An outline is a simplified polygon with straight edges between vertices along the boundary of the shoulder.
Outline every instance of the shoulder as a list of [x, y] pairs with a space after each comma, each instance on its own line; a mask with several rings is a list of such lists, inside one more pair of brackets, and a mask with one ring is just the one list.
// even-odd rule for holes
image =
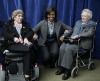
[[54, 21], [57, 23], [64, 23], [62, 21], [58, 20]]
[[92, 21], [94, 20], [89, 20], [88, 22], [88, 26], [91, 27], [95, 27], [96, 26], [96, 22]]
[[22, 24], [24, 24], [28, 25], [29, 23], [25, 21], [23, 21]]
[[77, 20], [76, 23], [76, 24], [81, 23], [82, 23], [81, 20]]
[[94, 25], [97, 25], [95, 24], [97, 23], [92, 20], [90, 20], [90, 23]]
[[28, 22], [24, 21], [23, 20], [22, 25], [26, 27], [30, 27], [30, 24]]
[[83, 22], [81, 20], [77, 20], [75, 23], [75, 26], [77, 26]]
[[39, 26], [41, 26], [47, 23], [47, 21], [46, 20], [42, 20], [38, 23], [37, 23], [36, 27]]
[[5, 24], [9, 24], [13, 23], [13, 20], [7, 20], [9, 21], [5, 22]]
[[14, 24], [12, 20], [9, 20], [4, 23], [4, 27], [10, 27], [14, 25], [12, 24]]
[[38, 23], [43, 24], [48, 22], [46, 20], [42, 20]]
[[59, 20], [56, 20], [55, 23], [60, 24], [65, 24], [61, 21]]

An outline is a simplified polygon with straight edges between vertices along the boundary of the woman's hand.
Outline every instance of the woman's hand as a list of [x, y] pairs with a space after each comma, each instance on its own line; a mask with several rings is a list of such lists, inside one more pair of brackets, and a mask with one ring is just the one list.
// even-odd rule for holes
[[38, 40], [38, 35], [36, 34], [34, 34], [33, 38], [34, 40]]
[[26, 38], [24, 38], [24, 44], [28, 44], [28, 39]]
[[29, 39], [25, 38], [24, 39], [24, 45], [26, 45], [30, 46], [32, 43], [27, 40]]
[[80, 36], [76, 35], [72, 37], [70, 38], [72, 39], [76, 39]]
[[20, 35], [19, 40], [19, 42], [22, 43], [24, 42], [22, 37]]
[[14, 41], [15, 43], [19, 43], [20, 42], [19, 39], [20, 38], [14, 37]]
[[73, 39], [69, 39], [70, 42], [73, 42]]
[[66, 29], [64, 32], [65, 35], [65, 33], [69, 33], [68, 29], [67, 31]]
[[64, 38], [64, 36], [61, 36], [59, 40], [62, 42], [63, 42]]

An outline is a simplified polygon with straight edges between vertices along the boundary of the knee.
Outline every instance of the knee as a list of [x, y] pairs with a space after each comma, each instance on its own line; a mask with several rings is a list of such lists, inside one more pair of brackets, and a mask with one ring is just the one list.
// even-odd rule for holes
[[65, 52], [66, 56], [67, 56], [72, 58], [74, 54], [74, 51], [71, 49], [67, 48], [66, 50], [65, 48]]
[[61, 52], [65, 51], [65, 48], [62, 46], [60, 46], [60, 50]]
[[50, 57], [48, 56], [46, 56], [41, 59], [45, 62], [48, 62], [50, 59]]
[[51, 53], [53, 57], [57, 57], [59, 53], [58, 51], [52, 51]]

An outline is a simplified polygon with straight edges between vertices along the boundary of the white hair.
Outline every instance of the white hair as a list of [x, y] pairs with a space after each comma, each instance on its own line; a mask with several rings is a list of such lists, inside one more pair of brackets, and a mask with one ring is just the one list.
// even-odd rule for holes
[[82, 13], [84, 12], [88, 13], [89, 18], [92, 19], [92, 11], [88, 9], [84, 9], [83, 8]]
[[19, 13], [20, 14], [24, 15], [24, 12], [22, 10], [18, 9], [16, 11], [15, 9], [12, 13], [12, 18], [13, 20], [15, 16], [16, 17]]

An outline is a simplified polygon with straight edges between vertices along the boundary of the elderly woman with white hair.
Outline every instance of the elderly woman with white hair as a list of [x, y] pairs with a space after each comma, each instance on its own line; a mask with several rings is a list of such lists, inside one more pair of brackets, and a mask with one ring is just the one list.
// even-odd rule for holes
[[[76, 39], [80, 37], [87, 37], [87, 39], [82, 39], [80, 43], [80, 47], [84, 49], [90, 49], [92, 45], [92, 37], [94, 34], [95, 30], [95, 26], [96, 26], [95, 22], [91, 20], [92, 18], [92, 11], [91, 11], [88, 9], [84, 9], [81, 14], [81, 20], [78, 20], [76, 23], [74, 29], [73, 27], [73, 32], [71, 36], [70, 35], [71, 40], [70, 40], [72, 43], [73, 39]], [[65, 80], [69, 78], [71, 74], [70, 72], [71, 66], [73, 62], [73, 58], [75, 55], [77, 51], [78, 47], [78, 45], [69, 43], [62, 43], [62, 45], [60, 47], [59, 57], [58, 61], [58, 65], [59, 67], [55, 74], [58, 75], [62, 74], [63, 73], [64, 75], [62, 77], [63, 80]]]
[[7, 41], [6, 44], [7, 42], [6, 46], [7, 45], [6, 49], [13, 51], [18, 51], [18, 52], [22, 51], [22, 52], [24, 51], [24, 64], [23, 68], [24, 67], [23, 69], [26, 81], [29, 81], [30, 77], [30, 72], [31, 72], [30, 68], [31, 62], [31, 54], [34, 54], [34, 49], [30, 50], [32, 49], [29, 49], [29, 52], [25, 52], [26, 51], [28, 50], [23, 48], [26, 47], [23, 45], [30, 46], [31, 46], [32, 43], [30, 42], [32, 38], [33, 34], [33, 32], [28, 23], [23, 21], [24, 16], [24, 12], [22, 10], [18, 9], [14, 11], [13, 10], [12, 16], [10, 20], [8, 20], [4, 26], [3, 32], [4, 34], [5, 40]]

